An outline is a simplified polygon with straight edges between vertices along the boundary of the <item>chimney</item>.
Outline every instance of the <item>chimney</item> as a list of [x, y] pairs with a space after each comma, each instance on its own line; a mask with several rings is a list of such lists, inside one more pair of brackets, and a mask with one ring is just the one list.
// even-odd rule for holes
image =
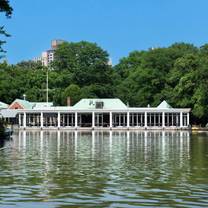
[[67, 106], [71, 106], [71, 98], [69, 97], [67, 97]]

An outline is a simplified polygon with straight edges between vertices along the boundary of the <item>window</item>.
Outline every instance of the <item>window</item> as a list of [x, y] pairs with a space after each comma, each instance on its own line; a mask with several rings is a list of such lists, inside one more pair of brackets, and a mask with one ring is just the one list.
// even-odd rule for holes
[[104, 103], [105, 102], [96, 102], [96, 104], [95, 108], [98, 109], [103, 109]]

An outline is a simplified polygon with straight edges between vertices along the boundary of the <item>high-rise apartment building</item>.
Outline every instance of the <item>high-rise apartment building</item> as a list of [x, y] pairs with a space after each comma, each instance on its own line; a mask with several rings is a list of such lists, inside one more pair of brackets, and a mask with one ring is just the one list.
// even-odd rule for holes
[[53, 60], [54, 62], [54, 53], [58, 46], [59, 45], [65, 41], [57, 39], [56, 40], [52, 40], [51, 43], [51, 49], [47, 50], [42, 52], [41, 57], [34, 58], [33, 60], [36, 61], [41, 61], [42, 65], [45, 66], [49, 66], [49, 65]]
[[56, 40], [52, 40], [51, 43], [51, 48], [55, 50], [56, 48], [57, 50], [58, 45], [62, 44], [64, 41], [59, 39], [54, 39]]

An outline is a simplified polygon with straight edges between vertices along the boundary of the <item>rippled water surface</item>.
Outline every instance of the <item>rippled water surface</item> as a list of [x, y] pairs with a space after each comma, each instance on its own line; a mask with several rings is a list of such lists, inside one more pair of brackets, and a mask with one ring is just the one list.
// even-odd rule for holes
[[166, 132], [141, 131], [135, 132], [88, 132], [24, 131], [14, 133], [13, 140], [5, 142], [3, 149], [0, 150], [0, 207], [6, 208], [15, 207], [23, 207], [27, 208], [40, 207], [139, 207], [145, 206], [156, 207], [160, 206], [167, 207], [208, 207], [208, 133], [191, 133], [186, 131]]

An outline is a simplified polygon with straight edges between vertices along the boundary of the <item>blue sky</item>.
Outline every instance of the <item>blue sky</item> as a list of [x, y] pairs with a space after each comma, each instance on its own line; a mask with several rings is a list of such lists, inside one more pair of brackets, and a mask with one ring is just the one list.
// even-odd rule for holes
[[50, 41], [53, 39], [63, 39], [68, 41], [77, 42], [83, 40], [95, 42], [104, 49], [107, 50], [114, 64], [118, 63], [119, 59], [127, 55], [134, 50], [145, 50], [152, 47], [162, 47], [170, 45], [175, 42], [187, 42], [192, 43], [198, 46], [208, 43], [208, 0], [9, 0], [14, 9], [13, 15], [11, 19], [6, 19], [1, 13], [0, 18], [0, 25], [5, 25], [6, 30], [12, 35], [4, 47], [7, 51], [7, 58], [9, 63], [13, 63], [39, 56], [41, 52], [50, 47]]

